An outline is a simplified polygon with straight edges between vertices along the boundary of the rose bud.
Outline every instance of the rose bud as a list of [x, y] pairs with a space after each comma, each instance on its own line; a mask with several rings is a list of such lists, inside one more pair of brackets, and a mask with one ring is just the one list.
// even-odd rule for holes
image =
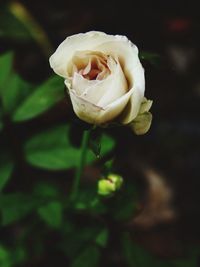
[[121, 188], [123, 182], [123, 178], [119, 175], [115, 174], [110, 174], [105, 178], [103, 178], [98, 181], [98, 193], [99, 195], [108, 196], [113, 194], [113, 193]]
[[[140, 113], [141, 105], [144, 100], [145, 83], [144, 70], [140, 62], [138, 55], [138, 48], [124, 36], [118, 35], [109, 35], [102, 32], [92, 31], [91, 32], [76, 34], [65, 39], [59, 46], [55, 52], [50, 58], [50, 64], [55, 73], [63, 77], [69, 93], [74, 111], [79, 118], [88, 123], [101, 126], [112, 122], [116, 122], [127, 125], [133, 122]], [[140, 116], [140, 123], [144, 119], [148, 125], [147, 120], [151, 121], [151, 117]], [[142, 134], [141, 128], [145, 128], [145, 132], [148, 127], [140, 127], [139, 134]], [[139, 128], [131, 125], [132, 129]]]

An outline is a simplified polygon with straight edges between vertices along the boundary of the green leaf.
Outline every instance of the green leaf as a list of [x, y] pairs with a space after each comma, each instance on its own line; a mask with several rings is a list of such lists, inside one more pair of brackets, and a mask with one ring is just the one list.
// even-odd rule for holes
[[100, 259], [100, 253], [99, 249], [95, 246], [88, 246], [76, 257], [71, 265], [71, 267], [83, 267], [83, 265], [89, 267], [97, 267]]
[[11, 260], [12, 258], [10, 252], [11, 251], [8, 251], [5, 247], [0, 244], [0, 266], [5, 267], [11, 267], [12, 265], [12, 260]]
[[11, 175], [13, 168], [14, 164], [11, 162], [7, 162], [6, 164], [2, 165], [0, 163], [0, 191], [2, 190], [8, 181]]
[[0, 56], [0, 70], [1, 68], [0, 77], [0, 92], [2, 104], [2, 112], [9, 113], [13, 112], [27, 96], [30, 92], [30, 90], [32, 87], [31, 85], [21, 79], [17, 74], [13, 73], [13, 69], [12, 71], [13, 65], [13, 53], [9, 52]]
[[33, 86], [28, 83], [20, 78], [17, 74], [12, 74], [7, 82], [6, 86], [3, 89], [1, 94], [2, 96], [2, 103], [4, 112], [11, 114], [11, 113], [15, 111], [15, 110], [21, 103], [29, 94], [31, 91], [32, 87]]
[[17, 264], [22, 263], [25, 259], [26, 258], [25, 251], [24, 249], [20, 247], [16, 247], [16, 248], [11, 250], [10, 248], [9, 251], [6, 247], [0, 244], [0, 266], [3, 267], [12, 267], [16, 265]]
[[97, 236], [95, 242], [96, 240], [96, 244], [104, 248], [105, 248], [108, 242], [108, 239], [109, 233], [107, 228], [105, 228], [101, 230]]
[[0, 209], [2, 220], [2, 225], [4, 226], [18, 221], [22, 219], [29, 213], [39, 204], [39, 200], [35, 199], [30, 196], [27, 196], [20, 193], [13, 193], [9, 194], [4, 194], [0, 195]]
[[46, 111], [54, 105], [64, 97], [63, 88], [64, 87], [63, 83], [63, 79], [57, 76], [53, 76], [41, 85], [35, 89], [31, 95], [27, 98], [15, 112], [12, 117], [13, 121], [17, 122], [24, 121], [31, 119], [37, 116]]
[[[34, 136], [26, 142], [25, 147], [25, 156], [27, 161], [31, 164], [38, 167], [43, 168], [54, 170], [62, 170], [71, 168], [76, 167], [79, 161], [80, 157], [81, 150], [74, 147], [70, 144], [69, 139], [69, 126], [65, 125], [61, 125], [54, 128], [45, 131]], [[106, 155], [107, 153], [111, 151], [115, 143], [113, 139], [107, 135], [103, 135], [102, 140], [102, 156]], [[92, 152], [88, 148], [87, 159], [87, 163], [90, 164], [96, 160], [96, 158]]]
[[62, 204], [58, 201], [52, 201], [47, 204], [40, 207], [39, 206], [38, 213], [39, 215], [44, 222], [51, 227], [55, 228], [59, 228], [61, 226], [62, 222], [62, 215], [63, 209]]
[[54, 170], [59, 170], [71, 168], [76, 166], [79, 159], [80, 153], [79, 149], [74, 148], [70, 145], [68, 136], [69, 130], [69, 126], [65, 125], [61, 125], [43, 132], [36, 135], [29, 140], [25, 145], [25, 156], [27, 161], [31, 164], [38, 167]]
[[12, 70], [13, 54], [11, 51], [0, 56], [0, 71], [0, 93], [7, 85], [8, 80], [9, 82], [9, 78], [11, 74]]
[[14, 164], [11, 159], [9, 155], [6, 153], [2, 153], [0, 156], [0, 191], [2, 190], [8, 181], [11, 175], [13, 170]]
[[103, 156], [108, 153], [112, 151], [114, 148], [115, 144], [115, 140], [110, 136], [106, 134], [103, 134], [101, 141], [101, 155]]

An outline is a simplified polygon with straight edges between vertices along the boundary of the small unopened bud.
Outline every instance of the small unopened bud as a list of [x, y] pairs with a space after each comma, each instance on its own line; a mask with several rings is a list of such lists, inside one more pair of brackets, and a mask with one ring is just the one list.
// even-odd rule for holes
[[120, 189], [123, 182], [123, 178], [119, 175], [115, 174], [110, 174], [105, 178], [103, 178], [99, 180], [98, 185], [98, 194], [105, 196], [109, 196], [110, 195], [116, 191]]

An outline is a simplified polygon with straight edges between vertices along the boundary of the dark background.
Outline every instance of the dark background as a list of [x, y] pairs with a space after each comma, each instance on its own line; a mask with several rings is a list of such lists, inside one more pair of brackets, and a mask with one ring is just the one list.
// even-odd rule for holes
[[[109, 34], [120, 34], [125, 35], [138, 46], [140, 52], [149, 52], [149, 56], [140, 57], [145, 68], [146, 82], [146, 97], [153, 100], [152, 112], [153, 116], [152, 126], [147, 136], [133, 136], [129, 129], [110, 129], [110, 133], [117, 139], [116, 166], [124, 176], [133, 176], [137, 181], [141, 189], [140, 203], [143, 213], [139, 214], [140, 218], [132, 221], [129, 227], [134, 228], [137, 241], [158, 257], [169, 258], [184, 255], [186, 244], [199, 245], [200, 237], [199, 233], [200, 213], [199, 205], [200, 199], [199, 189], [200, 157], [199, 150], [200, 124], [199, 120], [200, 108], [199, 102], [200, 98], [200, 49], [200, 25], [199, 10], [196, 3], [191, 1], [111, 1], [64, 1], [58, 0], [56, 1], [18, 1], [23, 4], [45, 32], [54, 51], [57, 46], [68, 36], [77, 33], [92, 30], [104, 31]], [[36, 84], [41, 82], [52, 74], [48, 61], [48, 54], [53, 53], [43, 49], [35, 42], [10, 38], [0, 38], [0, 52], [15, 50], [15, 69], [25, 79]], [[56, 121], [75, 120], [70, 104], [63, 102], [39, 118], [25, 124], [18, 130], [16, 126], [17, 135], [21, 138], [37, 128], [46, 127]], [[18, 171], [6, 191], [12, 191], [18, 186], [23, 190], [29, 187], [34, 176], [53, 179], [55, 174], [44, 172], [21, 164]], [[148, 170], [152, 170], [163, 182], [157, 191], [153, 189], [151, 177]], [[80, 136], [80, 130], [78, 129], [75, 138], [77, 142]], [[170, 216], [165, 216], [164, 210], [170, 210]], [[60, 181], [65, 184], [62, 179], [64, 173], [59, 173]], [[3, 9], [7, 2], [0, 3]], [[16, 155], [20, 155], [18, 149]], [[23, 174], [19, 178], [19, 172]], [[166, 194], [170, 195], [165, 199]], [[29, 178], [28, 182], [25, 176]]]

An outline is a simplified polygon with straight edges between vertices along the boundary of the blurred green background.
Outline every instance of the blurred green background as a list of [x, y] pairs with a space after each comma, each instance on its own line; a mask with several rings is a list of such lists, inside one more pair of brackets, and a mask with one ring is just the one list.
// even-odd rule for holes
[[[199, 145], [200, 129], [199, 115], [200, 85], [199, 71], [200, 55], [200, 27], [199, 10], [194, 1], [155, 1], [151, 3], [144, 1], [79, 1], [45, 1], [0, 1], [0, 267], [41, 267], [46, 266], [95, 267], [99, 266], [112, 267], [199, 267], [200, 239], [199, 179], [200, 165]], [[74, 114], [61, 78], [55, 76], [49, 66], [48, 58], [59, 44], [69, 35], [90, 30], [99, 30], [107, 33], [125, 35], [139, 47], [141, 60], [146, 73], [146, 96], [154, 101], [152, 110], [153, 116], [153, 123], [149, 133], [143, 136], [134, 136], [129, 128], [115, 128], [105, 129], [101, 139], [102, 144], [100, 160], [88, 148], [87, 165], [84, 171], [79, 196], [73, 203], [69, 202], [69, 194], [80, 153], [81, 134], [89, 126], [78, 120]], [[108, 170], [121, 174], [125, 181], [120, 191], [108, 198], [97, 195], [97, 181]], [[98, 139], [99, 134], [97, 129], [93, 140]]]

